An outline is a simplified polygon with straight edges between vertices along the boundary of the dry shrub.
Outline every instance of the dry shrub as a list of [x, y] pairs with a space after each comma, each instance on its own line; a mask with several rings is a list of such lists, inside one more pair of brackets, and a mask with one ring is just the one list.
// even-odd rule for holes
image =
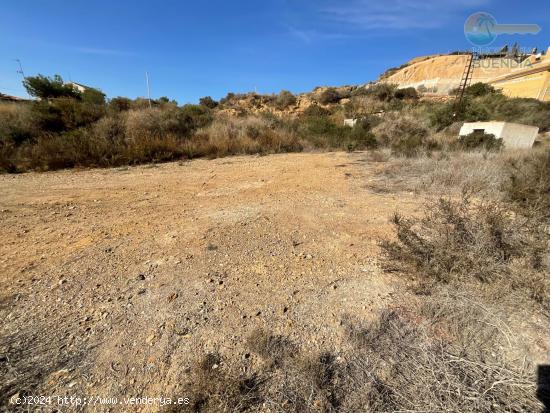
[[507, 199], [512, 202], [519, 208], [522, 213], [547, 221], [550, 217], [550, 150], [545, 150], [537, 151], [518, 159], [511, 159], [509, 163], [509, 179], [504, 183], [503, 188]]
[[[187, 394], [191, 394], [191, 411], [216, 413], [223, 411], [260, 412], [336, 412], [341, 399], [347, 391], [345, 372], [333, 353], [322, 353], [313, 357], [304, 356], [290, 340], [283, 336], [272, 335], [262, 330], [258, 330], [251, 335], [247, 341], [250, 350], [260, 357], [258, 367], [252, 370], [247, 362], [230, 360], [226, 363], [212, 365], [211, 355], [206, 355], [196, 363], [186, 384]], [[184, 408], [180, 410], [176, 408], [168, 411], [188, 411]]]
[[537, 411], [540, 406], [536, 399], [534, 374], [524, 372], [529, 367], [507, 358], [506, 350], [511, 350], [515, 343], [505, 322], [489, 308], [467, 297], [443, 289], [430, 297], [424, 297], [421, 303], [382, 311], [377, 319], [368, 323], [345, 316], [342, 322], [343, 342], [339, 349], [309, 354], [282, 336], [272, 335], [264, 331], [256, 331], [247, 342], [252, 351], [259, 356], [260, 360], [222, 360], [216, 355], [206, 355], [195, 364], [185, 386], [192, 402], [192, 411], [199, 412], [351, 412], [443, 411], [473, 413]]
[[15, 173], [22, 169], [19, 160], [18, 147], [22, 144], [32, 139], [39, 132], [32, 121], [32, 115], [29, 104], [2, 103], [0, 106], [0, 172], [6, 172]]
[[187, 152], [180, 138], [172, 134], [163, 136], [135, 133], [131, 140], [126, 140], [123, 131], [123, 123], [115, 118], [104, 118], [88, 129], [79, 129], [61, 134], [53, 134], [40, 136], [32, 145], [27, 145], [20, 148], [20, 158], [18, 162], [22, 165], [21, 158], [26, 159], [25, 169], [50, 170], [80, 166], [106, 167], [149, 162], [158, 162], [174, 160], [187, 156]]
[[388, 411], [509, 412], [537, 411], [540, 406], [536, 399], [534, 375], [522, 373], [522, 366], [506, 361], [500, 347], [508, 341], [498, 325], [493, 327], [493, 317], [479, 306], [474, 306], [468, 301], [445, 295], [432, 297], [416, 311], [409, 309], [385, 310], [375, 322], [364, 324], [347, 321], [344, 325], [355, 347], [348, 361], [354, 367], [350, 375], [354, 392], [346, 398], [342, 411]]
[[420, 122], [412, 116], [407, 114], [394, 115], [386, 116], [381, 124], [377, 126], [374, 130], [377, 139], [382, 146], [389, 146], [393, 154], [397, 156], [412, 157], [417, 156], [427, 150], [431, 150], [436, 148], [436, 144], [429, 139], [429, 130]]
[[302, 146], [297, 136], [293, 131], [270, 119], [253, 116], [239, 118], [218, 118], [210, 125], [198, 131], [193, 139], [197, 152], [201, 155], [216, 157], [237, 154], [264, 153], [275, 153], [295, 151], [301, 150]]
[[166, 105], [161, 108], [131, 110], [124, 113], [125, 118], [125, 137], [129, 140], [145, 135], [159, 137], [163, 137], [169, 135], [175, 135], [181, 138], [191, 137], [192, 132], [199, 128], [206, 126], [213, 120], [209, 109], [203, 106], [197, 105], [186, 105], [180, 108], [173, 105]]
[[167, 412], [174, 412], [187, 411], [216, 413], [222, 411], [249, 411], [261, 401], [258, 395], [262, 383], [255, 374], [247, 375], [226, 365], [218, 354], [207, 354], [192, 368], [192, 375], [189, 382], [184, 383], [190, 403], [190, 407], [173, 405], [163, 411]]
[[548, 237], [520, 217], [514, 217], [498, 202], [471, 202], [466, 195], [458, 201], [440, 199], [434, 203], [426, 206], [423, 217], [417, 218], [408, 218], [395, 214], [392, 220], [397, 236], [397, 241], [382, 241], [381, 246], [386, 258], [385, 266], [387, 270], [395, 270], [418, 275], [429, 283], [444, 282], [474, 282], [478, 281], [498, 285], [502, 290], [513, 289], [527, 289], [531, 298], [545, 305], [548, 301], [547, 256], [546, 248]]
[[505, 224], [506, 218], [501, 210], [495, 210], [492, 205], [475, 206], [476, 211], [472, 213], [469, 201], [457, 202], [440, 198], [435, 204], [426, 206], [423, 218], [407, 218], [396, 213], [392, 218], [398, 241], [384, 241], [380, 244], [387, 258], [386, 270], [412, 270], [422, 276], [445, 282], [465, 276], [471, 276], [483, 281], [501, 277], [511, 259], [516, 242], [510, 243], [513, 233]]
[[30, 105], [24, 104], [5, 103], [0, 105], [0, 142], [6, 142], [10, 141], [16, 144], [19, 144], [30, 139], [37, 134], [38, 131], [32, 121], [32, 116], [30, 108]]

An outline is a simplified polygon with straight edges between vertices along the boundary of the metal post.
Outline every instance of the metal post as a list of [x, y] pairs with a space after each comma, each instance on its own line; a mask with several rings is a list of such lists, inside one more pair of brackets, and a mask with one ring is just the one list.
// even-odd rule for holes
[[146, 70], [145, 74], [146, 78], [147, 91], [148, 97], [149, 107], [152, 108], [151, 100], [150, 95], [150, 89], [148, 73]]

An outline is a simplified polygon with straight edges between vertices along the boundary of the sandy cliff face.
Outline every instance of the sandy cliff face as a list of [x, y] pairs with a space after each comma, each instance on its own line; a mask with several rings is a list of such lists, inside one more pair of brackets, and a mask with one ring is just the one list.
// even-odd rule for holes
[[[412, 60], [408, 66], [387, 77], [384, 81], [397, 84], [404, 87], [409, 86], [417, 88], [423, 86], [427, 88], [430, 92], [434, 92], [440, 94], [446, 94], [451, 90], [459, 85], [469, 58], [468, 55], [442, 55], [422, 59], [418, 58]], [[506, 75], [524, 68], [525, 64], [520, 64], [511, 59], [503, 58], [496, 58], [494, 59], [484, 59], [477, 62], [474, 68], [472, 82], [488, 82], [497, 77]]]

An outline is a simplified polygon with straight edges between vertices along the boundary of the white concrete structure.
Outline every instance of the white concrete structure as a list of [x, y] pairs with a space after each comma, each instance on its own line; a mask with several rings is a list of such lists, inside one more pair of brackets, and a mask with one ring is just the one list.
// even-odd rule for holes
[[538, 127], [514, 123], [492, 121], [488, 122], [468, 122], [463, 125], [460, 131], [459, 136], [465, 136], [477, 131], [481, 131], [487, 134], [492, 134], [498, 139], [503, 139], [504, 149], [528, 149], [532, 147], [539, 131]]

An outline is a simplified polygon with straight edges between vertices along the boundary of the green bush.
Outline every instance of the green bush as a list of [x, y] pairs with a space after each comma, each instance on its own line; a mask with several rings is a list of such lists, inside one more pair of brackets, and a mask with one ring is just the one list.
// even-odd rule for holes
[[82, 102], [76, 99], [64, 97], [55, 99], [45, 100], [33, 103], [32, 110], [36, 122], [40, 129], [46, 132], [56, 132], [65, 131], [92, 124], [105, 115], [105, 106]]
[[132, 103], [131, 99], [123, 97], [115, 97], [109, 101], [108, 107], [109, 111], [114, 113], [118, 113], [130, 110], [132, 107]]
[[65, 125], [63, 121], [63, 115], [62, 111], [58, 106], [52, 105], [47, 101], [43, 101], [35, 102], [32, 106], [32, 114], [35, 122], [39, 129], [44, 132], [59, 132], [65, 130]]
[[104, 93], [97, 89], [91, 88], [87, 88], [85, 91], [80, 94], [80, 99], [85, 103], [97, 105], [103, 105], [106, 103], [105, 98], [106, 95]]
[[466, 94], [473, 97], [479, 97], [491, 94], [497, 93], [497, 92], [494, 87], [486, 83], [478, 82], [473, 84], [466, 88], [465, 93]]
[[373, 85], [367, 89], [369, 95], [374, 97], [380, 101], [389, 102], [394, 98], [395, 92], [397, 88], [395, 85], [384, 83], [378, 83]]
[[325, 117], [330, 115], [331, 113], [329, 110], [315, 104], [306, 108], [306, 109], [303, 113], [303, 115], [305, 119], [315, 117]]
[[178, 112], [181, 113], [182, 118], [187, 125], [189, 129], [194, 130], [205, 126], [212, 122], [213, 118], [212, 113], [209, 109], [204, 107], [200, 105], [186, 104], [179, 109]]
[[372, 123], [367, 120], [357, 122], [353, 128], [346, 126], [336, 124], [329, 116], [329, 112], [324, 109], [317, 106], [311, 106], [306, 112], [305, 116], [298, 121], [298, 131], [303, 140], [310, 142], [314, 147], [344, 149], [350, 151], [377, 147], [378, 143], [374, 135], [371, 131]]
[[318, 99], [320, 103], [325, 105], [328, 104], [338, 103], [339, 102], [341, 98], [339, 93], [335, 88], [331, 87], [330, 87], [326, 89], [320, 94]]
[[503, 145], [502, 139], [496, 139], [493, 134], [487, 134], [482, 131], [475, 131], [470, 134], [465, 136], [461, 136], [458, 140], [456, 145], [458, 149], [467, 150], [483, 149], [489, 151], [496, 151], [501, 149]]
[[275, 105], [278, 109], [283, 110], [287, 108], [296, 104], [297, 100], [295, 96], [290, 92], [285, 90], [282, 90], [278, 95], [275, 100]]
[[409, 87], [407, 88], [397, 89], [394, 93], [394, 97], [397, 99], [401, 100], [406, 99], [417, 100], [418, 98], [418, 94], [417, 90], [413, 87]]
[[378, 143], [375, 136], [371, 131], [372, 124], [367, 120], [361, 120], [356, 123], [356, 125], [351, 129], [351, 133], [349, 134], [347, 147], [348, 151], [358, 150], [365, 149], [374, 149], [378, 147]]
[[484, 98], [483, 103], [493, 108], [494, 116], [495, 120], [500, 120], [525, 124], [539, 127], [541, 132], [545, 132], [550, 130], [550, 102], [542, 102], [535, 99], [515, 98], [497, 98], [488, 96]]
[[236, 100], [237, 101], [245, 97], [247, 95], [243, 94], [239, 94], [241, 93], [236, 94], [232, 92], [228, 92], [226, 96], [220, 99], [219, 104], [221, 105], [230, 106], [234, 104]]
[[199, 99], [199, 104], [202, 106], [204, 106], [210, 109], [214, 109], [219, 104], [213, 98], [209, 96], [206, 96]]
[[430, 115], [431, 125], [438, 130], [441, 130], [456, 122], [463, 121], [470, 122], [485, 121], [490, 120], [491, 115], [487, 108], [482, 102], [468, 98], [463, 100], [459, 106], [456, 102], [452, 102], [442, 105], [434, 110]]

